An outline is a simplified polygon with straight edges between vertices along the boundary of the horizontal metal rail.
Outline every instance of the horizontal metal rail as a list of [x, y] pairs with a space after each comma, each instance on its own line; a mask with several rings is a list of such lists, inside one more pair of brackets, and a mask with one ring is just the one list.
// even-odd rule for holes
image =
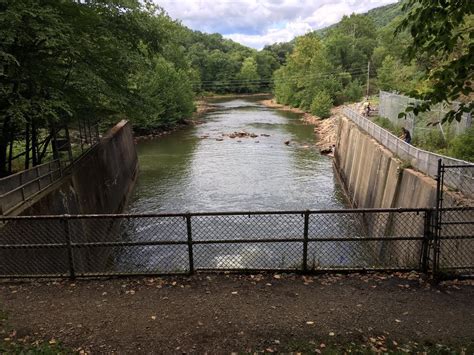
[[[429, 249], [436, 237], [432, 231], [432, 222], [437, 210], [428, 208], [386, 209], [209, 212], [83, 215], [0, 217], [0, 278], [86, 277], [172, 275], [178, 270], [181, 275], [203, 270], [216, 271], [290, 271], [294, 272], [415, 270], [426, 272], [433, 259]], [[441, 210], [446, 214], [444, 221], [456, 227], [454, 231], [447, 229], [437, 237], [445, 266], [459, 271], [474, 261], [472, 254], [471, 218], [474, 207], [456, 207]]]
[[[193, 217], [230, 216], [242, 216], [265, 215], [304, 215], [305, 213], [314, 214], [352, 214], [375, 213], [401, 213], [414, 212], [421, 213], [432, 210], [432, 208], [382, 208], [378, 209], [338, 209], [316, 210], [282, 211], [239, 211], [217, 212], [187, 212], [165, 213], [154, 213], [112, 214], [94, 214], [72, 215], [67, 214], [59, 215], [20, 216], [0, 216], [0, 221], [17, 220], [48, 220], [67, 219], [71, 220], [78, 219], [111, 219], [118, 218], [123, 219], [146, 218], [153, 218], [182, 217], [184, 218], [188, 216]], [[471, 209], [471, 207], [462, 207], [445, 210], [462, 210]]]
[[[61, 172], [61, 169], [57, 169], [55, 170], [49, 171], [49, 172], [43, 175], [37, 177], [13, 189], [8, 191], [1, 195], [0, 194], [0, 198], [3, 198], [13, 193], [26, 188], [31, 185], [47, 177], [51, 177], [54, 173]], [[51, 185], [55, 181], [51, 181], [49, 184], [43, 187], [39, 190], [31, 194], [32, 195], [42, 191], [43, 190]], [[25, 197], [25, 199], [27, 198], [29, 197]]]

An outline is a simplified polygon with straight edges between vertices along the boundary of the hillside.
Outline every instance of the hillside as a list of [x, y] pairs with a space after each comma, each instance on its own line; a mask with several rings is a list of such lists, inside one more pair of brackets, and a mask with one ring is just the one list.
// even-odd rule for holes
[[402, 14], [402, 1], [397, 3], [391, 4], [369, 10], [366, 14], [367, 17], [371, 18], [374, 23], [377, 27], [377, 28], [381, 28], [387, 25], [394, 20], [394, 19]]
[[[401, 9], [403, 1], [397, 3], [391, 4], [375, 8], [370, 10], [366, 13], [361, 15], [366, 16], [372, 20], [375, 25], [377, 29], [384, 27], [394, 20], [397, 17], [403, 13]], [[317, 34], [322, 37], [325, 37], [328, 33], [330, 31], [338, 26], [340, 22], [315, 31], [313, 32]]]

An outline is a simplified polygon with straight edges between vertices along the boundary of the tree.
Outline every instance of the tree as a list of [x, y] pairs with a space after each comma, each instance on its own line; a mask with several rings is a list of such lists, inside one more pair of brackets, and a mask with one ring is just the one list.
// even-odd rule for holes
[[263, 50], [256, 53], [255, 58], [257, 65], [257, 71], [259, 76], [261, 80], [261, 84], [260, 87], [265, 90], [269, 88], [271, 83], [272, 76], [276, 69], [278, 69], [280, 66], [279, 62], [276, 57], [271, 51]]
[[[407, 29], [413, 38], [413, 43], [406, 49], [406, 57], [413, 60], [421, 53], [426, 55], [433, 63], [432, 68], [428, 74], [428, 78], [431, 82], [430, 88], [425, 90], [413, 92], [409, 94], [426, 102], [418, 106], [407, 107], [406, 112], [412, 111], [416, 114], [429, 110], [431, 106], [439, 103], [453, 101], [471, 95], [473, 91], [472, 81], [474, 70], [474, 48], [473, 44], [474, 34], [474, 2], [470, 0], [445, 0], [441, 1], [421, 0], [407, 0], [403, 7], [407, 13], [397, 29], [397, 34]], [[460, 120], [463, 112], [472, 112], [474, 108], [474, 101], [469, 103], [462, 103], [458, 109], [450, 111], [442, 121]]]
[[[40, 164], [46, 150], [40, 147], [39, 136], [46, 133], [50, 138], [57, 127], [69, 124], [84, 117], [93, 121], [127, 115], [131, 117], [142, 110], [143, 104], [150, 101], [146, 90], [138, 93], [131, 78], [156, 67], [154, 59], [158, 56], [167, 62], [174, 61], [173, 68], [180, 73], [186, 73], [187, 62], [181, 60], [182, 52], [173, 42], [174, 30], [177, 25], [148, 1], [130, 0], [90, 0], [86, 2], [69, 0], [1, 0], [0, 5], [0, 76], [0, 176], [11, 172], [7, 155], [8, 148], [11, 156], [13, 142], [20, 139], [25, 146], [25, 168], [29, 167], [30, 159], [33, 165]], [[178, 81], [171, 81], [163, 90], [171, 90], [175, 86], [179, 86], [186, 77], [180, 76]], [[192, 96], [186, 95], [188, 101], [192, 104]]]
[[256, 61], [253, 57], [249, 57], [244, 60], [240, 73], [236, 76], [239, 81], [238, 87], [240, 87], [240, 91], [243, 92], [253, 93], [257, 91], [259, 87], [259, 82], [260, 78], [257, 69], [257, 65]]
[[333, 103], [331, 97], [328, 93], [324, 91], [319, 91], [316, 95], [313, 100], [311, 106], [311, 113], [321, 118], [325, 118], [329, 117], [331, 113], [330, 111], [332, 107]]

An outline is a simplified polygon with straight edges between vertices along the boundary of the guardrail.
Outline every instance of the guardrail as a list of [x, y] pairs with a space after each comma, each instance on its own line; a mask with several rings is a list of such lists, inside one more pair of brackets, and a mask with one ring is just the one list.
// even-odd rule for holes
[[61, 164], [59, 160], [55, 160], [41, 165], [38, 165], [30, 169], [22, 171], [4, 178], [0, 179], [0, 214], [4, 214], [51, 185], [62, 176]]
[[432, 251], [430, 247], [435, 236], [440, 239], [440, 269], [459, 271], [474, 270], [474, 236], [472, 227], [474, 208], [449, 209], [450, 215], [445, 217], [446, 231], [435, 235], [433, 231], [435, 209], [376, 209], [293, 211], [152, 214], [0, 217], [0, 277], [76, 277], [190, 274], [196, 271], [287, 271], [294, 272], [378, 270], [382, 271], [405, 270], [429, 271]]
[[343, 113], [356, 124], [380, 143], [390, 150], [401, 159], [409, 162], [411, 166], [424, 173], [436, 179], [438, 174], [438, 163], [441, 158], [444, 166], [457, 166], [456, 173], [445, 179], [444, 183], [451, 188], [455, 189], [463, 193], [467, 196], [470, 196], [474, 190], [474, 164], [423, 150], [405, 142], [388, 131], [379, 126], [350, 108], [344, 108]]

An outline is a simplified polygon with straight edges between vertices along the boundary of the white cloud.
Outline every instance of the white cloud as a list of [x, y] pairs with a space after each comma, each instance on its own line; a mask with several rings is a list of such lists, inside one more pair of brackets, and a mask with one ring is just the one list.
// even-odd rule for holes
[[337, 22], [345, 15], [365, 12], [372, 8], [396, 2], [397, 0], [279, 0], [272, 1], [267, 0], [154, 0], [167, 11], [172, 18], [181, 20], [183, 24], [195, 30], [212, 33], [221, 33], [224, 37], [232, 39], [245, 45], [259, 49], [267, 44], [288, 41], [309, 31], [325, 27]]

